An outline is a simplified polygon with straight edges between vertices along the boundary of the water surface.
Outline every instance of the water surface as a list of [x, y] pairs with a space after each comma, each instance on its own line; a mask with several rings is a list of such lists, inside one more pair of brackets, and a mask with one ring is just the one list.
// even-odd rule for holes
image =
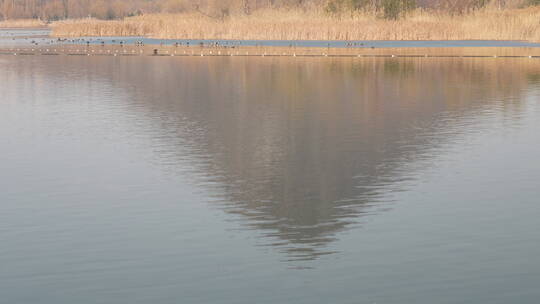
[[540, 65], [536, 59], [429, 58], [277, 58], [0, 56], [0, 225], [0, 290], [5, 303], [476, 303], [536, 303], [540, 295], [537, 285], [540, 278], [539, 191]]
[[0, 29], [0, 45], [18, 46], [39, 45], [70, 45], [74, 44], [91, 45], [131, 45], [138, 44], [170, 46], [175, 45], [189, 46], [193, 47], [200, 46], [249, 47], [289, 47], [312, 48], [347, 48], [351, 49], [380, 48], [496, 48], [522, 48], [536, 49], [540, 48], [540, 43], [532, 41], [506, 40], [353, 40], [349, 41], [337, 40], [240, 40], [214, 39], [159, 39], [147, 37], [131, 36], [111, 37], [107, 36], [103, 37], [50, 37], [51, 30], [46, 28], [40, 29]]

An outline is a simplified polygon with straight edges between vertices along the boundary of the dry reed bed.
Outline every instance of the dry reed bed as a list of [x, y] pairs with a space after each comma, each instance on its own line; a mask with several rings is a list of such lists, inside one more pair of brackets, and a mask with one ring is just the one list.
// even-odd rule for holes
[[248, 16], [235, 16], [222, 20], [212, 18], [197, 14], [153, 14], [128, 18], [118, 21], [103, 21], [88, 19], [61, 21], [52, 24], [53, 36], [147, 36], [156, 38], [187, 39], [243, 39], [266, 40], [458, 40], [475, 39], [498, 40], [525, 40], [540, 41], [540, 7], [506, 10], [486, 9], [460, 16], [452, 16], [447, 14], [418, 10], [411, 13], [405, 18], [398, 20], [384, 20], [371, 13], [366, 13], [343, 16], [338, 18], [319, 13], [307, 13], [296, 11], [260, 11]]
[[0, 21], [0, 28], [42, 28], [47, 26], [44, 22], [38, 19], [15, 19], [11, 20], [8, 20]]

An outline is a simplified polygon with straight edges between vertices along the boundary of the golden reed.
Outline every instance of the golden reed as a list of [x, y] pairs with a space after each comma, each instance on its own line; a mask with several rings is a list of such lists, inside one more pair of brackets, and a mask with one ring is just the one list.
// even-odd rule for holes
[[0, 21], [0, 28], [41, 28], [46, 27], [46, 24], [42, 21], [38, 19], [14, 19], [12, 20], [8, 20]]
[[498, 40], [523, 40], [540, 41], [540, 7], [532, 7], [524, 9], [507, 9], [501, 10], [490, 8], [479, 10], [463, 15], [451, 15], [446, 13], [417, 10], [411, 12], [404, 18], [397, 20], [387, 20], [379, 18], [373, 13], [357, 13], [350, 15], [337, 17], [314, 12], [265, 10], [257, 11], [248, 16], [233, 16], [220, 20], [194, 13], [178, 14], [152, 14], [127, 18], [115, 21], [103, 21], [91, 19], [72, 20], [55, 22], [51, 25], [54, 36], [144, 36], [156, 38], [197, 39], [229, 39], [282, 40], [462, 40], [475, 39]]

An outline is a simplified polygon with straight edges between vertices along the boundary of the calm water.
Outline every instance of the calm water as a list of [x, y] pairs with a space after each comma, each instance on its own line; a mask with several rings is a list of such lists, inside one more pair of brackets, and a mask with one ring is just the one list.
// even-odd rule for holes
[[0, 60], [0, 303], [465, 303], [537, 303], [540, 296], [540, 200], [540, 62], [534, 59], [382, 58], [349, 59], [329, 58], [227, 58], [2, 56]]
[[31, 45], [45, 46], [53, 44], [81, 44], [86, 45], [87, 42], [92, 45], [99, 45], [103, 43], [107, 45], [119, 45], [121, 41], [123, 44], [130, 45], [140, 42], [149, 45], [173, 45], [178, 43], [182, 45], [198, 46], [202, 44], [206, 46], [211, 45], [216, 45], [233, 47], [242, 46], [281, 47], [347, 48], [427, 48], [472, 47], [483, 47], [494, 48], [507, 47], [530, 48], [532, 53], [536, 53], [536, 49], [540, 48], [540, 42], [520, 41], [488, 40], [437, 40], [415, 41], [377, 40], [347, 41], [305, 40], [225, 40], [221, 39], [213, 40], [189, 39], [157, 39], [145, 37], [88, 37], [61, 39], [49, 37], [51, 31], [47, 29], [4, 29], [0, 28], [0, 45], [9, 46], [33, 46]]

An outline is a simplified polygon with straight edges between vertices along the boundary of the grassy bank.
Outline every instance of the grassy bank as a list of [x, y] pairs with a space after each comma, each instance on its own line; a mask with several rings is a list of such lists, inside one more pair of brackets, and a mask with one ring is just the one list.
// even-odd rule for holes
[[44, 22], [38, 19], [15, 19], [11, 20], [8, 20], [0, 21], [0, 28], [42, 28], [47, 26]]
[[397, 20], [382, 19], [373, 13], [359, 13], [343, 16], [330, 16], [321, 12], [314, 12], [263, 10], [257, 11], [250, 15], [233, 16], [222, 20], [195, 13], [183, 14], [152, 14], [127, 18], [115, 21], [103, 21], [91, 19], [72, 20], [56, 22], [51, 25], [54, 36], [147, 36], [157, 38], [198, 39], [262, 39], [293, 40], [297, 39], [308, 40], [450, 40], [473, 39], [508, 40], [523, 40], [540, 41], [540, 6], [524, 9], [500, 10], [487, 8], [462, 15], [452, 15], [444, 13], [419, 10], [412, 11], [404, 18]]

